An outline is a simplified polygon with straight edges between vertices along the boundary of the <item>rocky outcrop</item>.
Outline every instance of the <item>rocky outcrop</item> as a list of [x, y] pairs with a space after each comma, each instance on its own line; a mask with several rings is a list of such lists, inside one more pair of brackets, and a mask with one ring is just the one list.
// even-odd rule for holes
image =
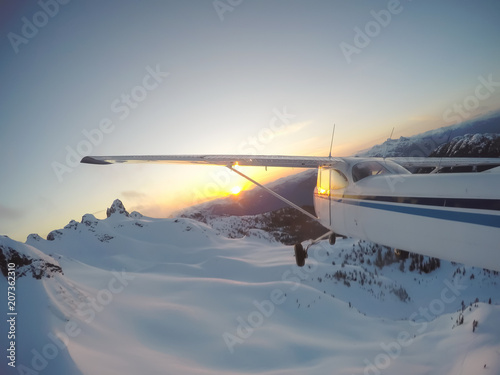
[[108, 208], [106, 212], [108, 219], [111, 215], [115, 214], [119, 214], [127, 216], [127, 217], [130, 216], [128, 212], [126, 210], [122, 202], [118, 199], [116, 199], [112, 204], [110, 208]]
[[0, 269], [4, 277], [7, 277], [8, 273], [8, 265], [13, 263], [15, 265], [16, 279], [24, 276], [28, 277], [32, 277], [36, 279], [49, 278], [53, 277], [57, 274], [63, 274], [62, 269], [56, 260], [49, 256], [30, 246], [15, 242], [9, 239], [2, 238], [0, 241]]

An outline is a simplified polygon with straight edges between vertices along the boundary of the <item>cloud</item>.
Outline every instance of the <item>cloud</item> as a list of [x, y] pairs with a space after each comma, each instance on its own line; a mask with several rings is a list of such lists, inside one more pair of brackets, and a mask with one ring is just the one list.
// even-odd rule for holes
[[21, 209], [14, 208], [8, 207], [2, 204], [0, 204], [0, 219], [17, 220], [23, 218], [25, 215], [25, 211]]
[[125, 191], [121, 192], [121, 194], [124, 198], [131, 199], [143, 199], [147, 198], [147, 194], [138, 191], [132, 190], [128, 190], [130, 191]]

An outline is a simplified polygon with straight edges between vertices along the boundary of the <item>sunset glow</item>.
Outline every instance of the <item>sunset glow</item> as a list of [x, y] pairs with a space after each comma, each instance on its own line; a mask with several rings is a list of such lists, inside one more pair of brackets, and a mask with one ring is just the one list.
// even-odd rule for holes
[[234, 186], [231, 190], [231, 194], [236, 195], [240, 193], [242, 189], [240, 186]]

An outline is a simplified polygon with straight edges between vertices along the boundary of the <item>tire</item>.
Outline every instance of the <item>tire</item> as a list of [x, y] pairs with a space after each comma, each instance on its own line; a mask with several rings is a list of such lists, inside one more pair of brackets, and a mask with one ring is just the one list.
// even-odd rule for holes
[[335, 246], [336, 240], [336, 235], [335, 233], [331, 233], [329, 237], [329, 244], [333, 246], [334, 244]]
[[305, 264], [306, 253], [301, 243], [298, 243], [294, 245], [294, 249], [297, 267], [303, 267]]

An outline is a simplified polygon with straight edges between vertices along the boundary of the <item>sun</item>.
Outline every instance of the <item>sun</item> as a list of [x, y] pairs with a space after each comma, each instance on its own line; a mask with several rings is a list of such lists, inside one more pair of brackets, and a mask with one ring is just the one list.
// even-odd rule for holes
[[231, 194], [236, 195], [240, 193], [242, 189], [240, 186], [235, 186], [230, 190]]

